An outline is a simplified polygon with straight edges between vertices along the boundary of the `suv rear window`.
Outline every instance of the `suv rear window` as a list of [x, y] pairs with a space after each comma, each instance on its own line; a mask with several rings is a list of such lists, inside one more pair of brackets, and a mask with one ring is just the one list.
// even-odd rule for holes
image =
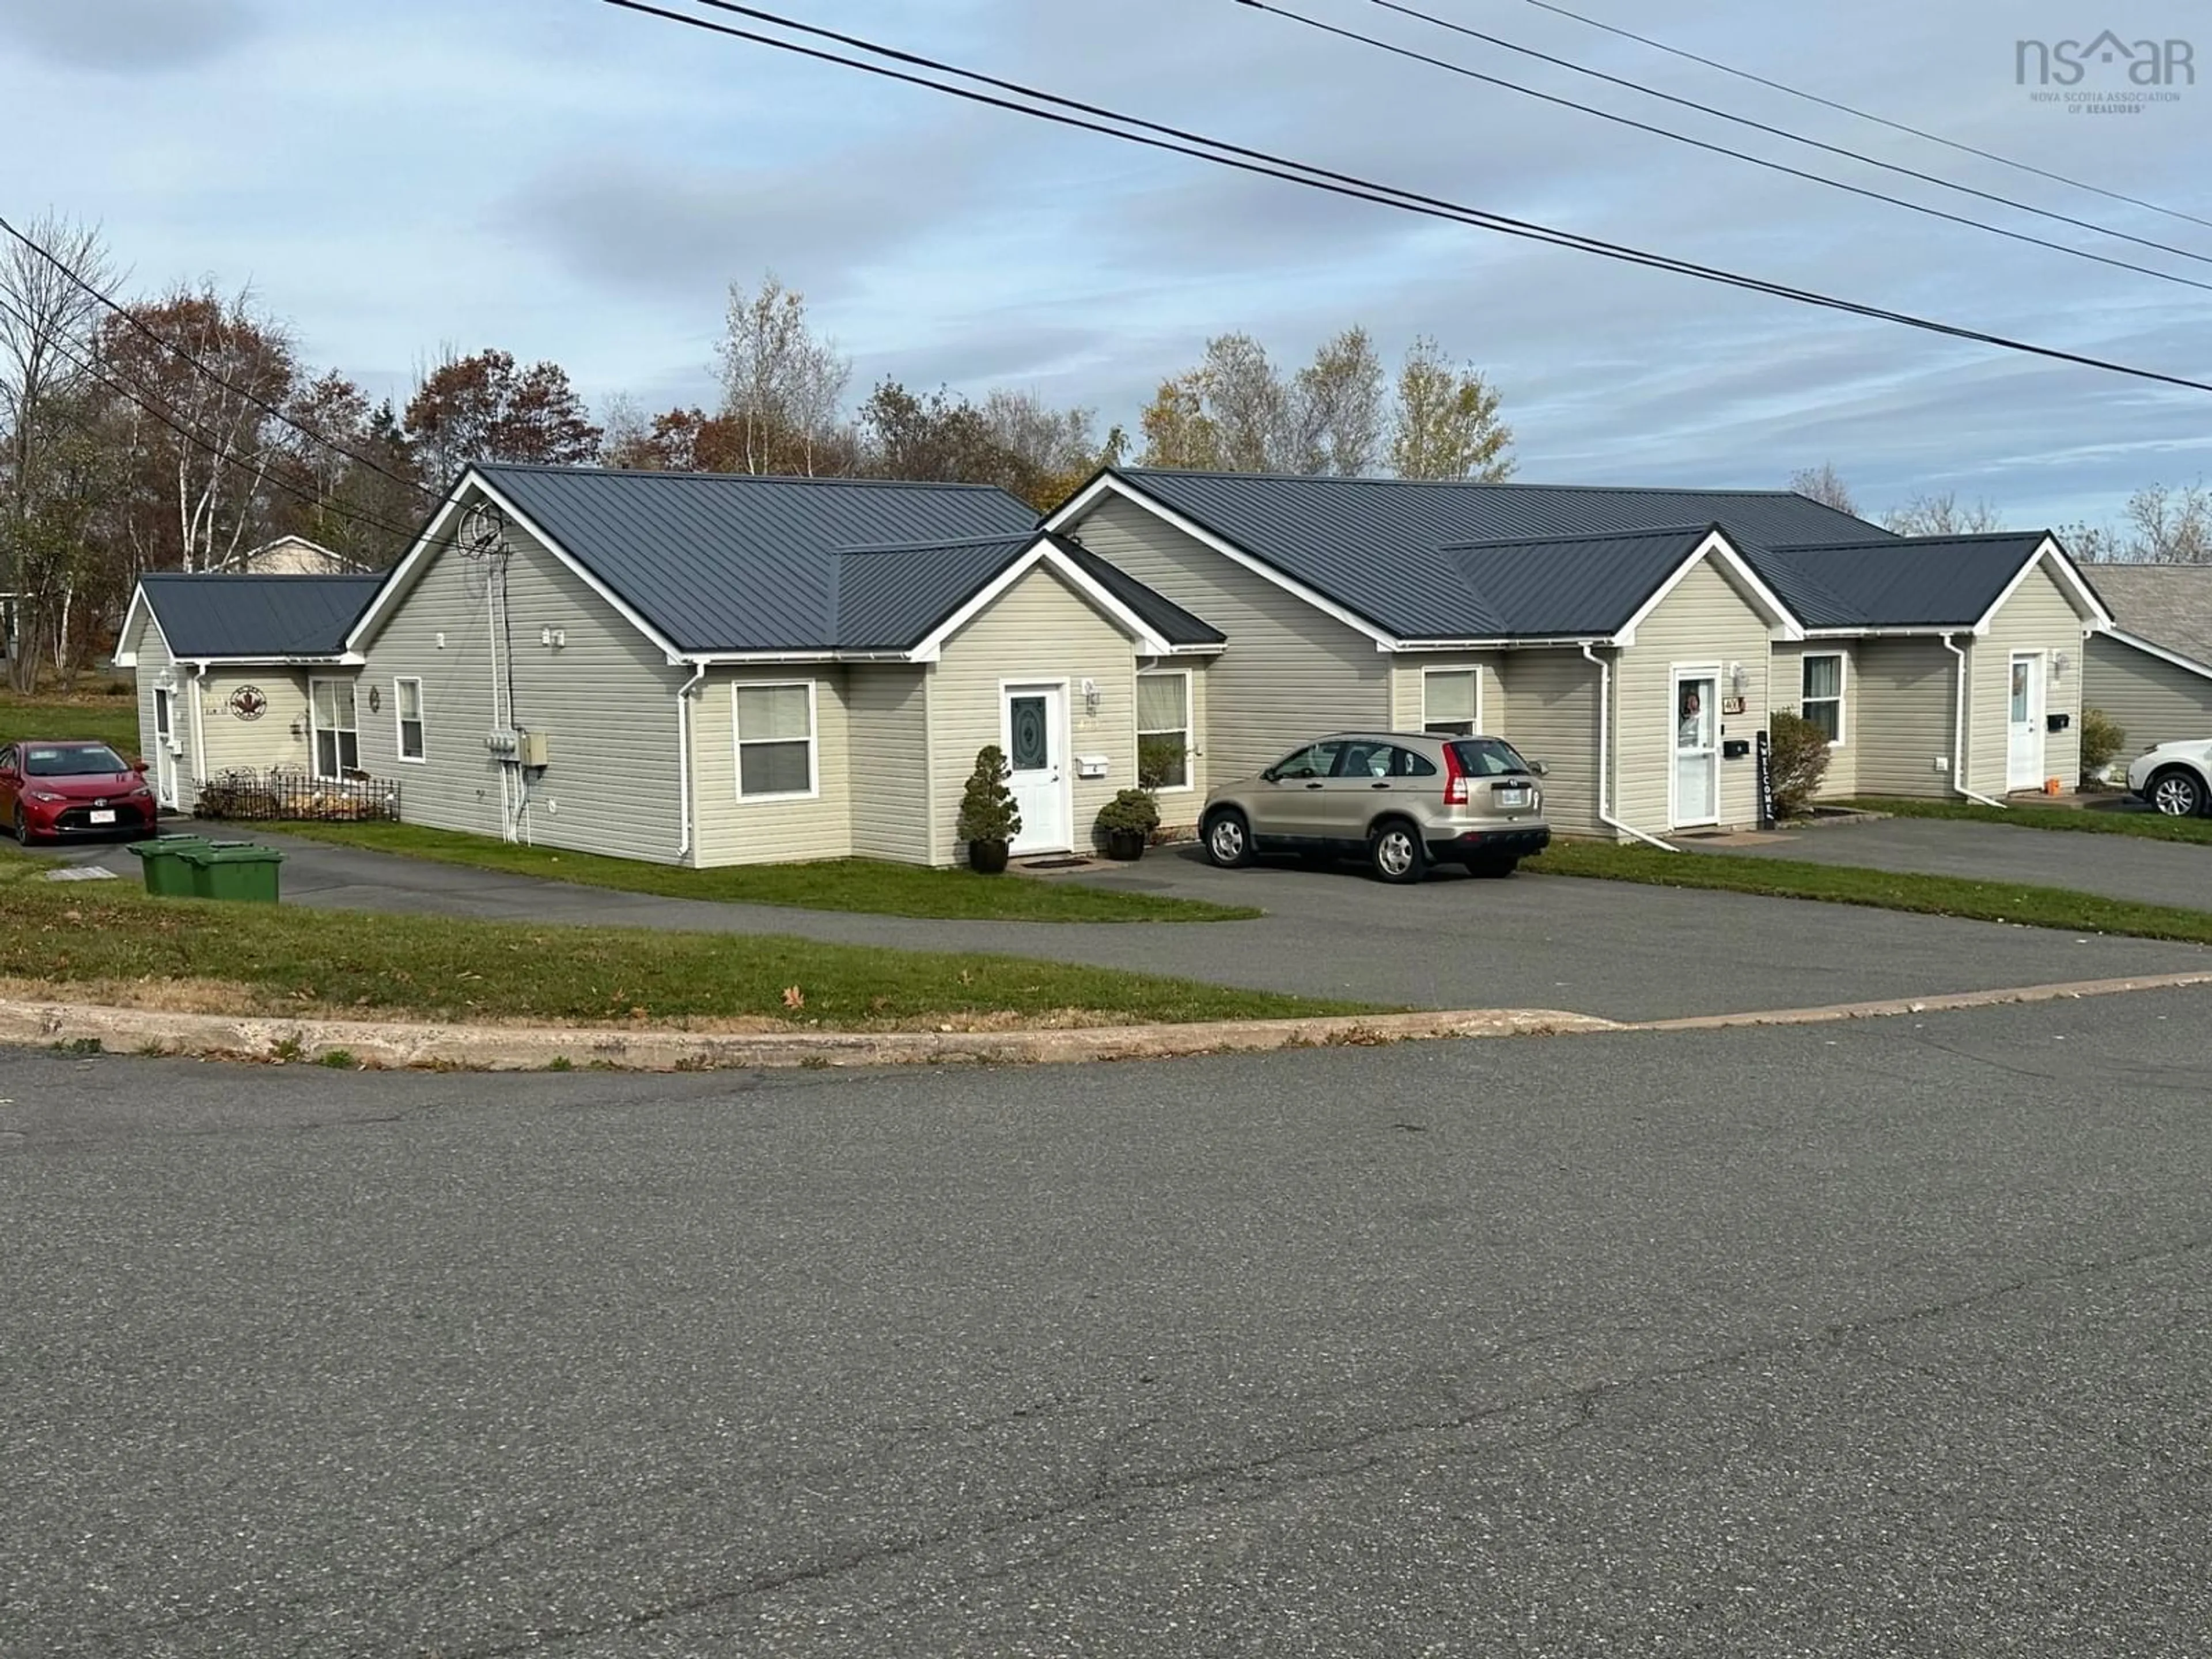
[[1470, 776], [1486, 777], [1528, 773], [1528, 763], [1507, 743], [1490, 737], [1454, 740], [1450, 745], [1462, 769]]

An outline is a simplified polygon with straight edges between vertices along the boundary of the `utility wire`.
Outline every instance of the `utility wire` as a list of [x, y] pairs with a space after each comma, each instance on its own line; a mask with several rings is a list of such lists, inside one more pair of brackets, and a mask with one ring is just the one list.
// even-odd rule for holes
[[265, 412], [287, 427], [344, 459], [362, 465], [429, 500], [441, 499], [437, 493], [311, 428], [273, 403], [230, 379], [184, 346], [164, 337], [129, 308], [99, 289], [57, 255], [0, 216], [0, 230], [50, 264], [70, 282], [154, 343], [172, 353], [204, 375]]
[[2212, 256], [2141, 236], [1888, 161], [1658, 88], [1496, 36], [1395, 0], [1370, 0], [1383, 9], [1613, 85], [1753, 130], [1996, 204], [2200, 263], [2212, 264]]
[[[1136, 118], [724, 0], [695, 0], [695, 3], [760, 20], [793, 31], [838, 42], [896, 62], [909, 64], [1017, 94], [1032, 103], [1006, 98], [637, 0], [601, 0], [599, 3], [933, 91], [963, 100], [1358, 200], [1703, 280], [1954, 338], [2195, 391], [2212, 392], [2212, 383], [2145, 368], [1773, 282], [1465, 206]], [[1081, 112], [1097, 120], [1037, 107], [1037, 102]]]
[[2212, 220], [2090, 183], [1875, 113], [1601, 20], [1547, 0], [1526, 0], [1538, 9], [1769, 88], [1895, 131], [2040, 178], [2179, 220], [2212, 228]]
[[1238, 3], [1369, 48], [1674, 142], [1867, 199], [1891, 204], [1920, 215], [2088, 261], [2212, 293], [2211, 283], [2084, 249], [1821, 174], [1652, 124], [1526, 85], [1262, 0], [1237, 0]]

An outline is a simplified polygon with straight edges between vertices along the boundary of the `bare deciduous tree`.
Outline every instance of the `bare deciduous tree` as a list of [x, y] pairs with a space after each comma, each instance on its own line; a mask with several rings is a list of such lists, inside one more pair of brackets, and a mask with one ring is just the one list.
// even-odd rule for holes
[[765, 276], [757, 294], [735, 283], [729, 291], [726, 334], [715, 349], [724, 391], [723, 416], [738, 428], [742, 470], [754, 474], [791, 471], [813, 476], [826, 455], [836, 453], [836, 436], [842, 427], [842, 402], [851, 375], [851, 362], [830, 339], [816, 335], [807, 316], [803, 294], [786, 289], [773, 272]]
[[1890, 509], [1882, 515], [1881, 524], [1892, 532], [1902, 536], [1964, 536], [1989, 533], [2003, 528], [2002, 515], [1995, 505], [1979, 498], [1972, 503], [1961, 503], [1954, 491], [1938, 495], [1920, 494], [1901, 507]]
[[1803, 469], [1791, 475], [1786, 486], [1790, 491], [1844, 513], [1857, 515], [1858, 508], [1850, 489], [1832, 463], [1823, 462], [1819, 467]]

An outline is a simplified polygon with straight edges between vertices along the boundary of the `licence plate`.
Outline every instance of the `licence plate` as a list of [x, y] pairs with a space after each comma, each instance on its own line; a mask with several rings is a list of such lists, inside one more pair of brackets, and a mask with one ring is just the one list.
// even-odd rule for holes
[[88, 821], [93, 824], [112, 823], [117, 821], [117, 812], [113, 810], [94, 810], [88, 812]]
[[1525, 808], [1529, 805], [1529, 791], [1521, 788], [1500, 790], [1498, 796], [1498, 805], [1505, 809]]

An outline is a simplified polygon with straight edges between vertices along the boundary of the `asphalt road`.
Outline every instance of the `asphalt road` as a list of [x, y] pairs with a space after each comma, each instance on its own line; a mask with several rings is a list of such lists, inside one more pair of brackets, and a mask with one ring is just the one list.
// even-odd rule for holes
[[1778, 841], [1722, 843], [1707, 848], [1693, 839], [1683, 840], [1686, 849], [2056, 887], [2145, 903], [2212, 909], [2212, 846], [2164, 842], [2122, 835], [2043, 830], [1978, 822], [1901, 818], [1831, 823], [1790, 832]]
[[[1263, 907], [1263, 919], [1235, 923], [1078, 925], [922, 920], [661, 898], [514, 876], [264, 834], [253, 838], [284, 849], [284, 899], [304, 907], [776, 935], [913, 949], [987, 951], [1169, 974], [1252, 988], [1426, 1008], [1546, 1007], [1635, 1021], [2212, 969], [2212, 951], [2200, 946], [2089, 936], [1781, 899], [1528, 875], [1498, 882], [1441, 872], [1415, 888], [1389, 888], [1351, 866], [1321, 872], [1283, 866], [1230, 872], [1212, 868], [1194, 849], [1161, 849], [1099, 884]], [[64, 854], [138, 875], [137, 860], [118, 848]]]
[[2179, 992], [1836, 1027], [1496, 1042], [1111, 1066], [758, 1077], [364, 1075], [1, 1054], [0, 1650], [10, 1656], [643, 1655], [2195, 1655], [2212, 1650], [2212, 1197], [2204, 1049], [2212, 992]]

